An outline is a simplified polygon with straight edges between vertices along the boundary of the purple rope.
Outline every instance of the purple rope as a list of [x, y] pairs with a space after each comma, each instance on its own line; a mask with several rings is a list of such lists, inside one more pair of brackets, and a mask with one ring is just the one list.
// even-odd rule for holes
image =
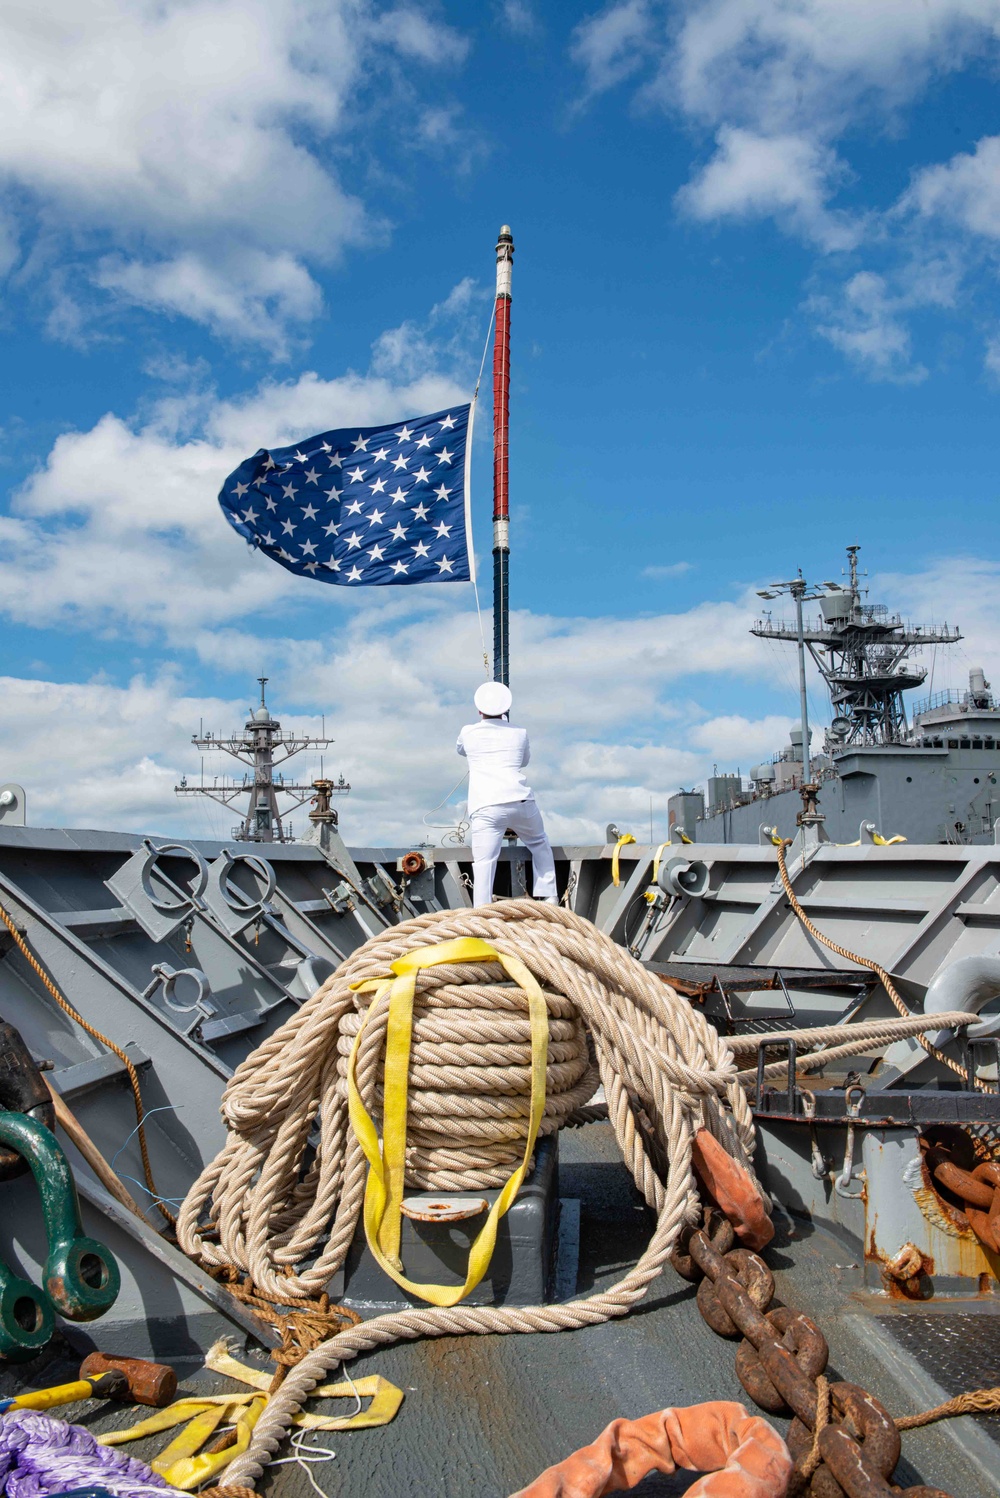
[[88, 1430], [34, 1411], [12, 1409], [0, 1417], [0, 1489], [10, 1498], [45, 1498], [82, 1487], [99, 1486], [122, 1498], [164, 1498], [164, 1494], [178, 1493], [144, 1463], [113, 1447], [102, 1447]]

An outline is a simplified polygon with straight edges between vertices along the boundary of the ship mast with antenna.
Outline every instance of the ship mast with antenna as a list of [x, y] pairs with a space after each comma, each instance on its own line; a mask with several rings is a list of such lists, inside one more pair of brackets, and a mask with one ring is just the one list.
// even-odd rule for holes
[[[240, 798], [249, 794], [249, 804], [241, 823], [231, 831], [237, 841], [264, 843], [293, 841], [288, 820], [289, 813], [309, 800], [315, 802], [325, 819], [336, 823], [337, 815], [329, 805], [331, 794], [347, 794], [351, 788], [342, 775], [337, 782], [322, 777], [306, 785], [285, 781], [280, 769], [291, 757], [305, 750], [322, 750], [334, 742], [326, 736], [299, 736], [283, 731], [279, 721], [272, 716], [265, 700], [266, 676], [257, 677], [260, 687], [260, 702], [247, 719], [242, 734], [217, 735], [202, 732], [192, 737], [192, 743], [202, 751], [220, 751], [230, 754], [248, 768], [241, 781], [204, 783], [189, 785], [185, 776], [175, 790], [178, 795], [201, 795], [229, 808]], [[282, 817], [277, 797], [292, 797]]]
[[[927, 669], [914, 664], [910, 657], [923, 646], [953, 644], [963, 638], [957, 628], [911, 625], [881, 604], [869, 604], [859, 576], [858, 546], [848, 546], [848, 584], [824, 581], [825, 592], [804, 595], [819, 602], [820, 617], [810, 621], [774, 622], [769, 613], [755, 623], [751, 632], [758, 637], [806, 647], [829, 690], [834, 717], [827, 735], [829, 748], [837, 752], [851, 745], [868, 747], [906, 744], [909, 732], [903, 693], [924, 682]], [[761, 591], [762, 598], [774, 598], [779, 591], [795, 592], [789, 583]]]

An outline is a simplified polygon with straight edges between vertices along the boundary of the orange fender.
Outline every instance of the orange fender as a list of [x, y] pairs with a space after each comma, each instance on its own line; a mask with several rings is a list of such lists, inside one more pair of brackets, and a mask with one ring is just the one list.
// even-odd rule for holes
[[671, 1474], [679, 1467], [707, 1474], [687, 1490], [687, 1498], [784, 1498], [793, 1464], [785, 1442], [767, 1422], [734, 1402], [715, 1401], [680, 1409], [668, 1408], [634, 1421], [619, 1419], [612, 1422], [592, 1445], [582, 1448], [562, 1462], [545, 1470], [535, 1481], [512, 1498], [594, 1498], [635, 1486], [652, 1470]]
[[748, 1171], [732, 1157], [705, 1127], [695, 1133], [692, 1151], [692, 1161], [695, 1172], [704, 1189], [730, 1222], [742, 1246], [758, 1252], [774, 1237], [774, 1228], [757, 1187]]

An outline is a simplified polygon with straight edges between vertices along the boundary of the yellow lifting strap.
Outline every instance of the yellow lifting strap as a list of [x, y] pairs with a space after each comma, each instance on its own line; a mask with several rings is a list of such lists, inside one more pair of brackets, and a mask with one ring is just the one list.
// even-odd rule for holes
[[267, 1403], [267, 1394], [261, 1394], [251, 1400], [240, 1409], [231, 1438], [214, 1444], [222, 1448], [202, 1451], [201, 1447], [222, 1417], [214, 1410], [192, 1420], [186, 1428], [150, 1465], [171, 1487], [191, 1491], [224, 1470], [236, 1457], [248, 1450], [253, 1430]]
[[877, 832], [872, 835], [873, 843], [878, 846], [890, 846], [907, 842], [906, 836], [896, 835], [887, 839]]
[[669, 839], [660, 844], [655, 850], [652, 868], [652, 882], [655, 884], [657, 880], [661, 857], [664, 851], [671, 844]]
[[[350, 1416], [330, 1416], [299, 1413], [293, 1422], [300, 1427], [317, 1430], [345, 1430], [378, 1427], [389, 1423], [396, 1415], [404, 1399], [404, 1391], [379, 1375], [367, 1375], [356, 1379], [333, 1384], [324, 1384], [312, 1390], [310, 1398], [371, 1397], [371, 1405]], [[272, 1377], [268, 1371], [241, 1363], [234, 1358], [223, 1340], [212, 1345], [205, 1357], [205, 1367], [267, 1393], [270, 1389]]]
[[[382, 1144], [380, 1152], [377, 1129], [362, 1103], [356, 1080], [356, 1061], [367, 1021], [367, 1014], [353, 1045], [348, 1066], [349, 1119], [369, 1164], [364, 1206], [365, 1233], [372, 1253], [385, 1272], [407, 1292], [442, 1308], [456, 1305], [480, 1283], [490, 1265], [500, 1219], [512, 1204], [526, 1175], [544, 1110], [548, 1037], [548, 1015], [544, 996], [535, 978], [519, 958], [499, 953], [491, 944], [477, 938], [460, 938], [409, 952], [389, 965], [396, 978], [368, 980], [352, 986], [360, 991], [376, 990], [373, 1005], [388, 991], [389, 1009], [385, 1047]], [[522, 1163], [511, 1175], [487, 1215], [485, 1223], [471, 1246], [466, 1279], [460, 1287], [411, 1282], [405, 1275], [400, 1256], [401, 1214], [404, 1186], [409, 1067], [416, 974], [421, 969], [445, 963], [496, 961], [528, 997], [531, 1040], [531, 1091], [528, 1130]]]
[[613, 886], [620, 887], [619, 857], [620, 851], [624, 846], [637, 842], [633, 834], [624, 834], [617, 839], [612, 856], [612, 870]]

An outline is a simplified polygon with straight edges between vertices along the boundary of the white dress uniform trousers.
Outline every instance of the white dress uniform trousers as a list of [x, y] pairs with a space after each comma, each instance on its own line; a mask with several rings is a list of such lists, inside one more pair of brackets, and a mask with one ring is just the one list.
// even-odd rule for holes
[[495, 872], [505, 829], [514, 831], [531, 852], [534, 898], [556, 901], [557, 895], [553, 854], [544, 829], [541, 813], [522, 771], [531, 758], [527, 732], [500, 719], [485, 719], [462, 728], [457, 745], [458, 753], [468, 758], [470, 771], [468, 804], [474, 880], [473, 900], [476, 906], [491, 903]]

